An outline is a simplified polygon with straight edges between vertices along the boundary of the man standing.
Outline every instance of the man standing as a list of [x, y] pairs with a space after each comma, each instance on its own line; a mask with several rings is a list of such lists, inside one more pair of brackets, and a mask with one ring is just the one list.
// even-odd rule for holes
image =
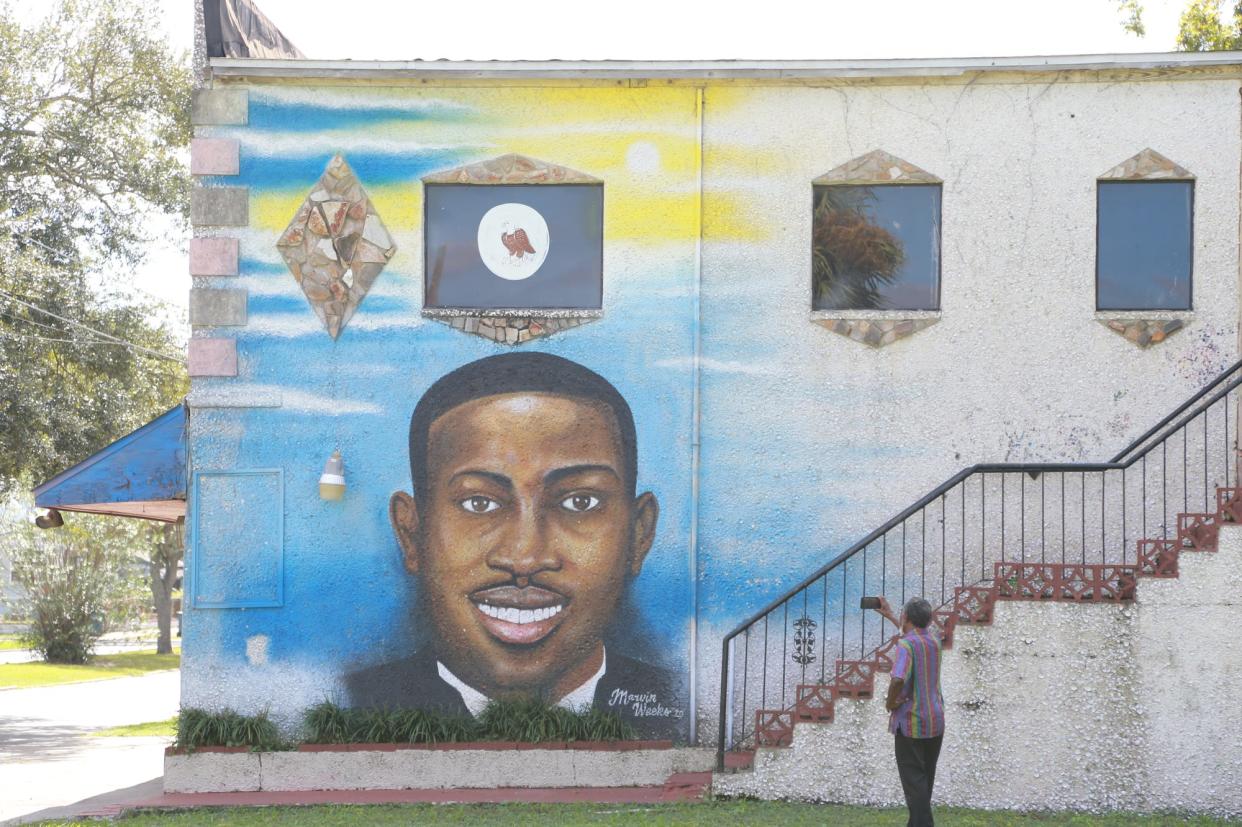
[[895, 616], [886, 600], [882, 597], [877, 611], [901, 630], [896, 647], [886, 708], [890, 713], [889, 730], [894, 734], [896, 762], [909, 814], [908, 827], [930, 827], [934, 824], [931, 805], [937, 763], [944, 731], [944, 707], [940, 687], [941, 641], [928, 629], [932, 616], [932, 607], [925, 599], [916, 597], [906, 603], [900, 619]]

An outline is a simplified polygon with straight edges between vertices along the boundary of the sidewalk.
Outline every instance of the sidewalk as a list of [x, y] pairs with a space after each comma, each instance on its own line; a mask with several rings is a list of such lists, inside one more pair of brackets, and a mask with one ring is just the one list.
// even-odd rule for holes
[[394, 804], [567, 803], [642, 804], [701, 801], [711, 780], [711, 773], [685, 773], [672, 776], [663, 786], [603, 788], [518, 788], [438, 790], [383, 790], [161, 794], [161, 778], [84, 800], [71, 805], [31, 813], [12, 823], [55, 819], [116, 817], [133, 810], [150, 809], [191, 809], [208, 807], [287, 806], [333, 804]]
[[[0, 692], [0, 822], [89, 797], [129, 788], [162, 775], [164, 750], [168, 737], [96, 737], [90, 734], [100, 728], [168, 719], [178, 710], [179, 672], [169, 671], [142, 676], [24, 689], [10, 689]], [[142, 798], [161, 793], [161, 786], [145, 789]]]

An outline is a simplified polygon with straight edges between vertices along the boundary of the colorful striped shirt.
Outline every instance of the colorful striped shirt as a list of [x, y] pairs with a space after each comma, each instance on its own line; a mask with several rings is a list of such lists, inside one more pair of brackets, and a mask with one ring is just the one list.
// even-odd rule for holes
[[895, 733], [899, 732], [911, 738], [929, 738], [944, 734], [944, 708], [940, 685], [941, 644], [934, 634], [925, 629], [915, 628], [898, 639], [891, 675], [892, 679], [904, 682], [899, 705], [890, 715], [889, 731]]

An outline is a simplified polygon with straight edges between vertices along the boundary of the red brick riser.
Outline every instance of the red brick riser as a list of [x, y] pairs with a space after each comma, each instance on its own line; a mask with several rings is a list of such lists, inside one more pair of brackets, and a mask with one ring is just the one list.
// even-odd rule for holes
[[[954, 597], [934, 612], [932, 626], [938, 633], [945, 649], [952, 648], [954, 630], [958, 624], [990, 625], [996, 601], [1049, 601], [1083, 603], [1107, 603], [1133, 601], [1138, 577], [1177, 578], [1179, 554], [1183, 552], [1216, 552], [1221, 522], [1242, 523], [1242, 487], [1217, 489], [1217, 512], [1178, 514], [1176, 540], [1148, 539], [1138, 540], [1136, 565], [1107, 564], [995, 562], [993, 580], [989, 583], [954, 588]], [[861, 660], [838, 660], [834, 677], [830, 682], [798, 685], [794, 705], [785, 709], [767, 709], [755, 711], [755, 744], [765, 747], [788, 747], [792, 742], [794, 725], [799, 722], [832, 722], [837, 698], [872, 698], [877, 674], [891, 671], [892, 653], [897, 641], [896, 634]], [[745, 769], [753, 762], [753, 751], [742, 750], [726, 755], [726, 768]]]

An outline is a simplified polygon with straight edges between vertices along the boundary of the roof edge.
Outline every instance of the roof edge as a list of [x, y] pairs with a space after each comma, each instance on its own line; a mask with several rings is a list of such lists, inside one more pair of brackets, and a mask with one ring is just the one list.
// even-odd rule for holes
[[384, 61], [211, 58], [212, 73], [219, 77], [388, 77], [404, 75], [420, 77], [466, 78], [649, 79], [741, 79], [798, 80], [829, 78], [952, 76], [978, 72], [1029, 72], [1184, 69], [1242, 65], [1242, 51], [1216, 51], [954, 58], [903, 58], [899, 59], [772, 61], [727, 60], [721, 61], [636, 61], [614, 60], [569, 61], [482, 61], [428, 60]]

